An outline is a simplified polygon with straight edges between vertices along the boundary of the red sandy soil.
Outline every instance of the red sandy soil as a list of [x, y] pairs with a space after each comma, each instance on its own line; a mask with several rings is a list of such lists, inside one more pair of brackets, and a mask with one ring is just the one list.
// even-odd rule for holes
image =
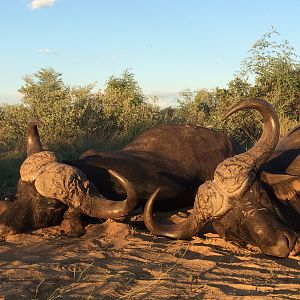
[[101, 224], [88, 225], [85, 236], [75, 238], [60, 234], [59, 227], [41, 229], [31, 233], [10, 235], [0, 240], [0, 299], [139, 299], [279, 299], [300, 299], [300, 255], [283, 259], [265, 256], [255, 247], [242, 248], [221, 239], [216, 234], [210, 233], [194, 238], [190, 241], [174, 240], [153, 236], [144, 228], [108, 220]]

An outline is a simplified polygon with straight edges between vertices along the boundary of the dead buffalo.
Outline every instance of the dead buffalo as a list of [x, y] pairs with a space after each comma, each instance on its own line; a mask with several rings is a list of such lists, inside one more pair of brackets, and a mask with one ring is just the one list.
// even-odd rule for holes
[[102, 196], [94, 185], [81, 170], [75, 167], [59, 162], [54, 152], [43, 150], [40, 140], [37, 127], [41, 122], [38, 120], [33, 120], [28, 125], [26, 136], [27, 138], [27, 157], [21, 166], [20, 171], [20, 179], [18, 183], [17, 191], [12, 201], [9, 206], [7, 201], [3, 202], [1, 206], [5, 210], [0, 216], [0, 234], [22, 232], [60, 224], [64, 218], [70, 222], [70, 231], [81, 231], [82, 229], [78, 219], [81, 213], [91, 217], [104, 218], [117, 217], [134, 209], [137, 205], [137, 196], [133, 186], [123, 177], [116, 172], [111, 170], [107, 170], [107, 175], [119, 182], [127, 194], [127, 199], [120, 201], [112, 201]]
[[[287, 257], [294, 247], [296, 239], [300, 232], [300, 125], [293, 129], [284, 137], [279, 142], [274, 152], [265, 164], [260, 169], [257, 180], [249, 190], [225, 216], [213, 222], [215, 230], [224, 238], [242, 244], [249, 243], [259, 247], [263, 253], [270, 255], [281, 257]], [[294, 249], [295, 253], [300, 249]]]
[[232, 107], [226, 115], [226, 117], [242, 109], [250, 108], [258, 110], [263, 115], [264, 125], [263, 134], [257, 143], [251, 149], [246, 152], [227, 159], [218, 165], [215, 171], [214, 179], [206, 182], [198, 188], [193, 211], [186, 221], [179, 224], [166, 225], [156, 223], [152, 215], [153, 206], [158, 190], [151, 196], [145, 207], [144, 214], [144, 221], [149, 230], [154, 234], [175, 238], [188, 238], [197, 234], [208, 221], [213, 221], [214, 228], [223, 238], [241, 243], [249, 243], [260, 247], [263, 253], [274, 256], [287, 257], [294, 247], [297, 239], [297, 232], [300, 228], [299, 202], [300, 164], [299, 156], [300, 144], [300, 131], [298, 127], [293, 130], [284, 138], [280, 142], [275, 150], [279, 135], [279, 123], [276, 113], [269, 103], [260, 99], [247, 99]]
[[[122, 150], [110, 152], [101, 152], [89, 151], [82, 155], [80, 159], [63, 163], [58, 162], [56, 156], [53, 152], [43, 151], [35, 122], [28, 125], [27, 138], [28, 156], [20, 170], [21, 177], [14, 203], [0, 219], [1, 226], [16, 231], [29, 230], [52, 225], [59, 223], [67, 206], [71, 207], [65, 215], [67, 219], [75, 219], [78, 215], [83, 214], [98, 218], [115, 218], [126, 215], [138, 206], [142, 207], [155, 189], [160, 185], [161, 191], [158, 203], [158, 208], [165, 209], [188, 206], [193, 203], [195, 191], [200, 184], [212, 178], [216, 166], [226, 158], [235, 154], [237, 150], [231, 140], [223, 133], [210, 129], [185, 125], [161, 125], [147, 131], [139, 136]], [[124, 191], [128, 199], [121, 201], [109, 201], [107, 198], [117, 200], [124, 199]], [[48, 218], [39, 216], [46, 213]], [[116, 174], [122, 174], [126, 179]]]

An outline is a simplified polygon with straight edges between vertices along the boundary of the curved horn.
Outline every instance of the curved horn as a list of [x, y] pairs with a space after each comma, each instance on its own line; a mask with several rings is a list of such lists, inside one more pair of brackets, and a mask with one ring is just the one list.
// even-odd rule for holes
[[34, 181], [39, 173], [41, 168], [47, 165], [47, 164], [57, 162], [57, 158], [55, 153], [48, 151], [44, 151], [42, 145], [37, 127], [44, 123], [40, 119], [36, 118], [31, 120], [28, 124], [26, 132], [26, 139], [27, 157], [20, 167], [20, 175], [22, 180], [28, 182], [34, 182]]
[[[109, 219], [107, 218], [115, 218], [124, 216], [133, 211], [137, 207], [138, 203], [138, 199], [137, 194], [132, 184], [124, 177], [118, 173], [112, 170], [108, 170], [109, 173], [118, 180], [126, 192], [127, 196], [125, 200], [121, 201], [117, 201], [109, 200], [99, 195], [91, 197], [88, 201], [83, 201], [81, 208], [84, 213], [92, 217]], [[98, 192], [95, 193], [98, 194]]]
[[206, 182], [198, 188], [193, 210], [191, 214], [185, 221], [178, 224], [166, 225], [156, 223], [153, 217], [153, 205], [159, 190], [155, 191], [149, 199], [144, 210], [144, 223], [152, 234], [160, 235], [175, 238], [189, 238], [198, 233], [207, 222], [222, 216], [234, 205], [234, 201], [238, 198], [243, 196], [255, 179], [257, 167], [264, 163], [275, 148], [277, 144], [279, 136], [279, 121], [276, 113], [269, 103], [261, 99], [249, 99], [240, 102], [234, 106], [225, 114], [225, 118], [242, 109], [251, 108], [258, 110], [263, 117], [264, 124], [263, 133], [257, 144], [246, 152], [227, 159], [218, 165], [215, 171], [213, 180]]
[[28, 157], [33, 154], [43, 151], [43, 148], [41, 143], [40, 138], [37, 127], [43, 123], [41, 120], [36, 118], [36, 119], [31, 120], [28, 124], [26, 134], [27, 155], [27, 157]]
[[171, 238], [188, 238], [198, 233], [198, 229], [193, 225], [197, 224], [192, 216], [196, 216], [192, 214], [185, 221], [178, 224], [166, 225], [168, 224], [160, 224], [155, 221], [153, 217], [153, 208], [155, 200], [160, 190], [161, 189], [157, 189], [150, 197], [145, 206], [144, 211], [144, 222], [146, 226], [151, 233], [156, 235], [165, 236]]
[[138, 203], [137, 194], [132, 184], [125, 178], [116, 172], [111, 170], [107, 171], [120, 182], [127, 194], [127, 198], [122, 201], [115, 201], [109, 200], [100, 195], [93, 183], [89, 181], [81, 170], [71, 166], [57, 162], [56, 155], [52, 152], [43, 150], [38, 131], [37, 126], [43, 124], [39, 119], [35, 119], [29, 122], [26, 135], [27, 141], [27, 158], [21, 166], [20, 170], [21, 180], [28, 182], [34, 182], [37, 190], [43, 196], [59, 200], [72, 207], [81, 209], [83, 213], [92, 217], [103, 218], [111, 218], [122, 217], [135, 209]]
[[258, 141], [251, 149], [247, 151], [248, 154], [253, 156], [256, 161], [256, 167], [259, 168], [267, 159], [271, 154], [275, 148], [278, 142], [280, 131], [280, 127], [278, 117], [274, 109], [271, 104], [266, 101], [262, 99], [256, 98], [252, 98], [241, 101], [232, 107], [223, 115], [223, 121], [236, 112], [245, 109], [254, 109], [260, 112], [263, 118], [263, 122], [264, 124], [263, 129], [263, 133]]
[[43, 196], [59, 200], [71, 207], [80, 209], [85, 214], [92, 217], [109, 219], [107, 218], [112, 218], [121, 217], [127, 214], [136, 208], [138, 201], [137, 194], [132, 184], [125, 178], [116, 172], [109, 169], [109, 173], [118, 180], [127, 193], [127, 198], [122, 201], [114, 201], [107, 199], [100, 194], [94, 184], [88, 180], [82, 171], [75, 167], [59, 163], [53, 163], [52, 165], [48, 165], [46, 170], [38, 175], [35, 181], [35, 185], [38, 192]]
[[156, 222], [153, 216], [153, 208], [156, 197], [159, 192], [159, 188], [151, 195], [144, 208], [144, 222], [149, 231], [153, 234], [176, 239], [181, 239], [190, 238], [195, 235], [204, 227], [207, 222], [223, 215], [230, 209], [228, 202], [227, 195], [220, 191], [213, 181], [208, 181], [201, 185], [198, 189], [195, 200], [193, 211], [186, 220], [178, 224], [161, 224]]

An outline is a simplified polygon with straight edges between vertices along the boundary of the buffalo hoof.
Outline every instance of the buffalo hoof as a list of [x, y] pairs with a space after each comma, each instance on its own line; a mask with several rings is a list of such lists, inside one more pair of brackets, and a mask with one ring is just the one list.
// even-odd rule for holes
[[60, 227], [60, 233], [72, 237], [79, 237], [85, 234], [85, 230], [81, 220], [78, 218], [73, 218], [71, 219], [64, 219], [61, 224]]
[[60, 231], [61, 233], [71, 237], [79, 237], [85, 234], [85, 230], [81, 216], [81, 211], [78, 209], [74, 209], [76, 208], [69, 207], [67, 211], [64, 213], [63, 220], [61, 223], [60, 227]]

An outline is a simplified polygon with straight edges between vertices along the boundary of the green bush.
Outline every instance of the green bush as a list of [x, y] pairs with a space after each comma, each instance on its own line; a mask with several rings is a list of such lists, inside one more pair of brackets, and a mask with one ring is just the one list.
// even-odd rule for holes
[[222, 116], [229, 107], [244, 98], [251, 97], [261, 97], [273, 104], [279, 116], [283, 134], [300, 122], [300, 69], [299, 64], [296, 60], [297, 56], [287, 41], [277, 41], [278, 33], [273, 29], [256, 42], [249, 52], [249, 56], [241, 63], [241, 69], [229, 83], [227, 88], [201, 89], [195, 91], [185, 90], [181, 92], [177, 107], [173, 108], [159, 109], [156, 101], [150, 101], [144, 95], [133, 74], [126, 70], [118, 77], [111, 76], [102, 90], [96, 90], [93, 84], [76, 87], [67, 86], [63, 81], [62, 75], [51, 68], [42, 69], [32, 75], [25, 75], [23, 85], [19, 90], [22, 96], [22, 103], [14, 105], [0, 105], [0, 151], [19, 150], [24, 151], [24, 138], [27, 122], [34, 117], [39, 117], [46, 124], [40, 128], [42, 139], [46, 147], [60, 151], [70, 157], [75, 157], [80, 152], [89, 148], [104, 149], [111, 147], [120, 147], [148, 128], [160, 123], [185, 123], [210, 127], [226, 131], [231, 136], [235, 138], [247, 147], [251, 146], [257, 139], [261, 133], [261, 119], [258, 113], [243, 111], [226, 121], [222, 122]]

